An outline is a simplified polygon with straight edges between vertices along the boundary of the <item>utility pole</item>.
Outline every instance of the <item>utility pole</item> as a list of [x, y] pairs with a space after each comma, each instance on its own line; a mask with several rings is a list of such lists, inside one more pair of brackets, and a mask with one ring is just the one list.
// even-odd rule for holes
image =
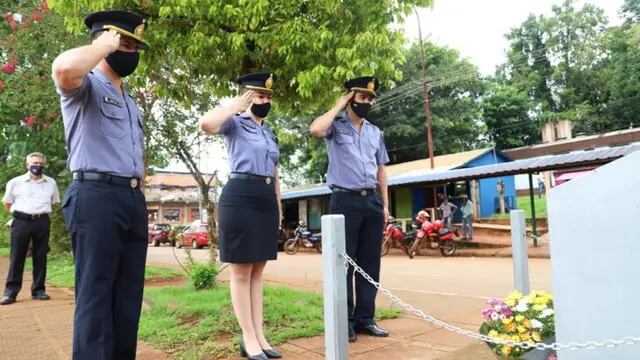
[[435, 168], [434, 159], [434, 153], [432, 135], [432, 128], [431, 115], [429, 95], [429, 89], [427, 81], [426, 72], [426, 61], [425, 57], [423, 41], [422, 37], [420, 20], [418, 12], [416, 8], [413, 9], [415, 13], [418, 21], [419, 39], [421, 50], [421, 57], [423, 88], [423, 93], [424, 99], [423, 103], [425, 112], [426, 120], [427, 136], [428, 154], [430, 161], [430, 168], [433, 169]]
[[[430, 162], [430, 167], [432, 170], [435, 168], [433, 143], [432, 134], [432, 128], [431, 113], [429, 95], [429, 87], [427, 82], [426, 69], [426, 62], [423, 42], [419, 15], [417, 10], [414, 6], [414, 12], [415, 12], [418, 24], [419, 36], [419, 40], [421, 51], [422, 78], [423, 82], [423, 95], [424, 99], [423, 104], [426, 118], [427, 138], [428, 154]], [[434, 215], [438, 206], [437, 195], [437, 187], [434, 183], [432, 195], [433, 197]]]

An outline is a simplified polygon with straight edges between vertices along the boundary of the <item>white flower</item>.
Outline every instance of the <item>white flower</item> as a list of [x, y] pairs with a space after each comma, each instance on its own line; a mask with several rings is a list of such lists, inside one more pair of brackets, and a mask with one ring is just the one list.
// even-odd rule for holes
[[498, 314], [494, 312], [494, 313], [491, 314], [491, 319], [494, 321], [498, 320], [500, 318]]
[[530, 322], [532, 327], [538, 329], [542, 328], [544, 325], [543, 323], [536, 319], [532, 319]]
[[539, 316], [541, 318], [545, 318], [553, 314], [555, 310], [548, 308], [542, 311]]
[[506, 315], [502, 314], [500, 314], [499, 317], [501, 320], [504, 319], [506, 319]]
[[527, 302], [523, 301], [519, 301], [516, 307], [515, 308], [516, 311], [520, 312], [524, 312], [528, 310], [528, 306]]

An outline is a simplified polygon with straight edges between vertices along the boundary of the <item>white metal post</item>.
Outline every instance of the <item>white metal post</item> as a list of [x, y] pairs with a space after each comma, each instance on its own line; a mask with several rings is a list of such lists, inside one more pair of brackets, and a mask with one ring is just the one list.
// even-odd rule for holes
[[325, 360], [343, 360], [348, 359], [348, 326], [346, 280], [346, 274], [345, 259], [340, 255], [346, 252], [345, 235], [345, 221], [343, 215], [323, 215], [322, 220], [322, 235], [324, 303], [325, 347]]
[[525, 236], [525, 218], [523, 210], [513, 210], [510, 212], [511, 234], [512, 240], [513, 260], [514, 280], [515, 288], [523, 294], [528, 294], [530, 291], [530, 286], [528, 268], [527, 244]]

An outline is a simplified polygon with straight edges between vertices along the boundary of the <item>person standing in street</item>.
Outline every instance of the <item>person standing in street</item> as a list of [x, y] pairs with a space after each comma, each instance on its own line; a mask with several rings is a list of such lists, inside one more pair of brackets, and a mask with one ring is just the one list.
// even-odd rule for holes
[[467, 195], [463, 193], [462, 197], [463, 201], [461, 208], [462, 214], [463, 215], [462, 220], [462, 229], [463, 239], [470, 241], [473, 241], [474, 237], [473, 226], [473, 216], [474, 214], [473, 203], [469, 200]]
[[280, 153], [276, 136], [266, 122], [266, 118], [271, 109], [273, 85], [276, 77], [268, 71], [242, 75], [236, 80], [243, 89], [243, 94], [232, 100], [229, 105], [216, 108], [204, 115], [200, 121], [202, 130], [211, 134], [224, 134], [232, 173], [220, 196], [219, 207], [220, 260], [231, 264], [231, 278], [230, 285], [232, 302], [236, 317], [242, 330], [241, 355], [249, 359], [260, 360], [270, 358], [282, 358], [281, 354], [268, 343], [263, 330], [263, 272], [268, 260], [276, 260], [279, 226], [282, 221], [280, 182], [278, 169]]
[[76, 275], [75, 290], [75, 307], [72, 351], [74, 360], [124, 360], [135, 359], [138, 327], [142, 303], [148, 231], [146, 201], [140, 185], [144, 182], [145, 166], [143, 159], [144, 139], [142, 117], [139, 109], [123, 84], [123, 79], [134, 72], [139, 62], [139, 51], [149, 47], [142, 37], [146, 27], [144, 19], [135, 13], [121, 10], [91, 13], [83, 19], [91, 34], [92, 44], [62, 52], [53, 62], [52, 75], [60, 97], [68, 154], [68, 165], [73, 175], [73, 180], [64, 197], [62, 204], [64, 217], [71, 236]]
[[[346, 244], [347, 254], [368, 274], [376, 281], [379, 281], [381, 258], [381, 245], [385, 220], [388, 216], [387, 175], [385, 165], [389, 162], [382, 131], [375, 125], [366, 119], [376, 96], [376, 91], [379, 85], [377, 80], [369, 75], [346, 81], [345, 86], [348, 93], [340, 98], [332, 109], [314, 120], [310, 126], [310, 135], [325, 139], [328, 148], [329, 162], [327, 182], [332, 191], [330, 206], [332, 214], [343, 214], [345, 218]], [[348, 333], [350, 343], [357, 340], [356, 332], [384, 338], [390, 334], [376, 325], [375, 318], [375, 301], [377, 289], [359, 274], [355, 274], [355, 305], [354, 301], [354, 268], [350, 265], [347, 275], [347, 295], [349, 323]]]
[[3, 201], [5, 208], [11, 212], [13, 217], [10, 227], [11, 246], [10, 255], [10, 265], [5, 288], [4, 296], [0, 301], [0, 305], [8, 305], [14, 303], [22, 285], [24, 265], [30, 242], [32, 245], [33, 273], [33, 281], [31, 289], [31, 295], [33, 300], [50, 300], [49, 296], [45, 291], [47, 256], [49, 249], [50, 221], [49, 214], [51, 213], [53, 204], [60, 202], [59, 191], [55, 180], [45, 175], [46, 159], [43, 154], [35, 152], [28, 155], [26, 159], [27, 173], [12, 179], [7, 183]]

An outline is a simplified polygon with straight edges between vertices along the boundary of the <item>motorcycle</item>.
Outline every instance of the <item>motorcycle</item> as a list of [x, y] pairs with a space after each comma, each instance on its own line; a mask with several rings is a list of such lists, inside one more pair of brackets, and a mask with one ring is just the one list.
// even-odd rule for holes
[[457, 246], [454, 238], [459, 236], [459, 230], [456, 228], [443, 228], [442, 221], [437, 220], [433, 223], [426, 221], [422, 222], [416, 238], [409, 251], [409, 258], [412, 258], [420, 253], [420, 249], [423, 241], [427, 241], [428, 247], [432, 249], [438, 249], [443, 256], [451, 256], [455, 253]]
[[308, 229], [306, 224], [302, 221], [301, 221], [294, 231], [294, 238], [287, 240], [284, 244], [284, 249], [287, 254], [292, 255], [297, 253], [300, 246], [307, 248], [313, 248], [320, 253], [322, 253], [322, 246], [321, 233], [311, 233]]
[[409, 250], [416, 237], [417, 230], [413, 229], [403, 232], [402, 227], [399, 221], [392, 217], [390, 217], [387, 222], [383, 236], [383, 240], [381, 248], [381, 256], [385, 256], [394, 244], [399, 244], [407, 256], [409, 254]]

